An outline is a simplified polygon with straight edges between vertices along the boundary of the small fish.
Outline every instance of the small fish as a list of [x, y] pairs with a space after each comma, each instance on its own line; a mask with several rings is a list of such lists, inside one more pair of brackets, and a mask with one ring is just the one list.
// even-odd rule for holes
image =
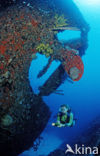
[[63, 93], [58, 93], [60, 92], [56, 93], [58, 92], [54, 92], [54, 94], [63, 95], [65, 94]]
[[64, 90], [56, 90], [56, 92], [59, 92]]

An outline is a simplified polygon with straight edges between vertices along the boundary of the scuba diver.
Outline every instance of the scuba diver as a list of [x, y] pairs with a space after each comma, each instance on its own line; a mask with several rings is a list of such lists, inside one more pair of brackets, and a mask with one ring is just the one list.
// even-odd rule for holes
[[75, 125], [75, 120], [73, 116], [73, 114], [69, 106], [64, 104], [60, 106], [59, 111], [57, 117], [57, 122], [56, 123], [52, 123], [52, 126], [61, 127], [71, 127]]

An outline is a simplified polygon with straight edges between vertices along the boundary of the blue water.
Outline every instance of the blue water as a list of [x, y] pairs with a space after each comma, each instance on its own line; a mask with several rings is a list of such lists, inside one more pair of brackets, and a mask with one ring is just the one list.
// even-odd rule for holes
[[63, 34], [62, 32], [57, 34], [58, 39], [62, 42], [68, 41], [74, 39], [80, 38], [80, 33], [82, 32], [78, 31], [66, 30], [66, 32], [65, 30]]
[[37, 58], [36, 59], [32, 61], [29, 71], [29, 76], [30, 84], [32, 87], [34, 93], [38, 95], [40, 92], [39, 87], [42, 87], [44, 84], [47, 79], [48, 81], [48, 79], [59, 66], [61, 63], [60, 61], [53, 61], [50, 66], [50, 67], [47, 71], [47, 72], [43, 74], [44, 75], [39, 78], [38, 79], [38, 75], [39, 71], [43, 70], [44, 66], [46, 66], [48, 62], [49, 58], [46, 57], [46, 56], [39, 53], [36, 54]]
[[[59, 95], [55, 94], [51, 94], [51, 95], [47, 97], [43, 97], [43, 99], [48, 106], [49, 106], [52, 113], [52, 115], [44, 132], [40, 135], [44, 137], [44, 138], [37, 152], [34, 152], [32, 148], [28, 151], [24, 152], [22, 155], [24, 156], [25, 154], [28, 156], [36, 156], [49, 154], [49, 153], [58, 147], [64, 142], [69, 143], [72, 139], [83, 131], [87, 129], [87, 127], [90, 127], [90, 124], [93, 119], [100, 114], [100, 49], [99, 51], [100, 45], [100, 9], [99, 11], [100, 5], [95, 3], [90, 5], [88, 2], [88, 0], [83, 2], [83, 0], [74, 0], [74, 1], [82, 13], [85, 19], [89, 24], [91, 28], [88, 39], [89, 39], [89, 46], [87, 50], [85, 55], [82, 58], [82, 59], [84, 63], [84, 74], [80, 81], [76, 82], [72, 84], [70, 83], [66, 80], [58, 89], [59, 90], [63, 90], [64, 94], [64, 96]], [[77, 122], [75, 126], [71, 128], [56, 128], [51, 126], [51, 123], [56, 120], [53, 117], [57, 112], [61, 104], [67, 104], [71, 107], [73, 112], [74, 112], [76, 119], [77, 117]], [[59, 34], [59, 40], [65, 40], [69, 39], [66, 36], [66, 32], [63, 32], [63, 34]], [[62, 0], [62, 3], [65, 3], [66, 6], [66, 0]], [[32, 82], [33, 84], [34, 86], [34, 82]]]

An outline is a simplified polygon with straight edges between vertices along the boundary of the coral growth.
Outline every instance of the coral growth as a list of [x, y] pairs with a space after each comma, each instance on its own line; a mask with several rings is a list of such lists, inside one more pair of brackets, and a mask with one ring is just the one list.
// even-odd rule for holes
[[[32, 143], [41, 132], [45, 126], [49, 117], [48, 115], [44, 116], [40, 113], [44, 112], [45, 107], [47, 113], [49, 110], [38, 96], [36, 99], [33, 93], [28, 80], [28, 76], [29, 68], [31, 60], [36, 58], [36, 51], [35, 47], [39, 44], [40, 38], [41, 37], [45, 39], [43, 32], [47, 32], [47, 28], [44, 27], [40, 28], [38, 23], [44, 24], [43, 23], [40, 12], [36, 9], [30, 10], [25, 6], [23, 9], [18, 6], [15, 6], [6, 10], [8, 11], [1, 12], [0, 17], [0, 74], [0, 153], [8, 153], [3, 155], [15, 155], [15, 153], [19, 154], [22, 150], [20, 150], [19, 146], [24, 149], [25, 149], [27, 144], [30, 148]], [[23, 145], [21, 142], [23, 137], [27, 142], [26, 136], [27, 138], [31, 137], [29, 142]], [[49, 37], [53, 38], [52, 32], [51, 36], [48, 34], [48, 40], [50, 41]], [[37, 113], [40, 114], [40, 118], [36, 116]], [[18, 146], [16, 148], [15, 142], [18, 142]], [[13, 149], [11, 151], [9, 150], [13, 145]], [[7, 154], [13, 152], [14, 150], [14, 154]], [[40, 119], [43, 118], [42, 124]], [[6, 145], [6, 142], [10, 143]], [[40, 35], [40, 31], [41, 31], [41, 35]], [[44, 30], [42, 31], [40, 29]], [[38, 110], [37, 108], [38, 105]], [[29, 131], [29, 136], [28, 134]], [[17, 134], [17, 139], [16, 137]]]
[[43, 54], [47, 57], [49, 57], [52, 53], [53, 55], [53, 50], [50, 46], [49, 44], [44, 44], [42, 43], [38, 45], [36, 49], [37, 51], [42, 53]]
[[73, 81], [77, 81], [80, 80], [81, 76], [82, 77], [84, 70], [84, 65], [80, 56], [78, 54], [77, 56], [77, 51], [73, 49], [67, 49], [67, 50], [63, 52], [62, 50], [62, 54], [61, 54], [63, 58], [63, 62], [62, 63], [65, 70], [69, 75], [72, 79]]
[[13, 121], [12, 117], [8, 114], [6, 114], [6, 115], [2, 117], [1, 121], [1, 125], [4, 126], [10, 126], [13, 122]]
[[64, 15], [60, 15], [60, 17], [57, 13], [54, 18], [55, 18], [54, 28], [63, 27], [68, 25], [67, 20], [68, 19], [65, 19]]

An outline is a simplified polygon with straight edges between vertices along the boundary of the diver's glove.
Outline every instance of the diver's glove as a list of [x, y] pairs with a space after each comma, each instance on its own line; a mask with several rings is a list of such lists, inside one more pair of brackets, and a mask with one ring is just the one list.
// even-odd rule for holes
[[52, 126], [61, 127], [61, 124], [57, 122], [56, 123], [52, 123]]
[[55, 126], [55, 123], [52, 123], [52, 126]]
[[65, 127], [65, 124], [63, 124], [56, 122], [57, 123], [52, 123], [52, 126], [55, 126], [61, 128], [61, 127]]

